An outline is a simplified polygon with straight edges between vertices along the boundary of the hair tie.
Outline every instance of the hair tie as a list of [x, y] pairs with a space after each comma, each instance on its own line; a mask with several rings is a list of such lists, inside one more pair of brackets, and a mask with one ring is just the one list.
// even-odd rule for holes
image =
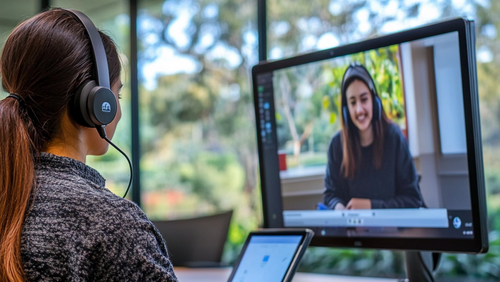
[[23, 98], [18, 95], [19, 94], [13, 93], [9, 93], [9, 95], [5, 98], [13, 98], [17, 100], [17, 101], [21, 103], [23, 102]]
[[20, 105], [24, 104], [24, 99], [22, 97], [15, 93], [9, 93], [9, 95], [5, 98], [12, 98], [18, 101]]

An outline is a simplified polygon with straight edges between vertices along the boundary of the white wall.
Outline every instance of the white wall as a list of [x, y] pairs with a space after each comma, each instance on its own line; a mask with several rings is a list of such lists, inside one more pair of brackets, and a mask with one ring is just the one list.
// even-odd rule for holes
[[434, 91], [434, 83], [429, 69], [433, 68], [432, 64], [429, 60], [429, 50], [423, 40], [414, 42], [401, 44], [401, 57], [404, 77], [403, 79], [404, 85], [408, 127], [409, 147], [419, 174], [421, 176], [421, 180], [419, 184], [425, 204], [430, 208], [439, 208], [443, 206], [435, 156], [435, 142], [436, 138], [434, 129], [436, 125], [433, 103], [431, 96], [431, 91]]
[[409, 137], [409, 145], [419, 173], [422, 177], [420, 186], [424, 200], [428, 207], [442, 207], [452, 209], [470, 209], [470, 198], [466, 148], [465, 124], [463, 102], [462, 82], [458, 40], [458, 33], [451, 33], [406, 43], [401, 45], [401, 55]]
[[436, 83], [439, 120], [440, 142], [441, 152], [444, 154], [463, 154], [467, 152], [466, 147], [466, 140], [462, 82], [458, 33], [454, 32], [445, 35], [439, 36], [433, 38], [434, 52], [434, 60]]

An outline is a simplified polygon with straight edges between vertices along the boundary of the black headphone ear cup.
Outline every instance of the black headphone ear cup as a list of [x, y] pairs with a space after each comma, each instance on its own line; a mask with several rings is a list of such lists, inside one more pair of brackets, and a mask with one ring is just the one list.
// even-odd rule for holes
[[344, 122], [345, 128], [348, 129], [349, 129], [348, 114], [348, 110], [346, 106], [344, 106], [342, 107], [342, 111]]
[[98, 126], [106, 125], [112, 122], [116, 115], [117, 111], [117, 104], [116, 97], [110, 89], [104, 87], [96, 86], [91, 91], [89, 97], [87, 101], [87, 106], [90, 118], [95, 125]]
[[71, 107], [70, 112], [71, 115], [77, 123], [83, 126], [90, 127], [95, 127], [96, 125], [92, 120], [89, 115], [87, 108], [87, 104], [88, 98], [91, 92], [96, 86], [96, 82], [92, 80], [88, 80], [83, 83], [76, 91], [70, 104]]
[[110, 89], [103, 87], [97, 86], [96, 81], [90, 80], [83, 83], [76, 92], [70, 105], [71, 105], [70, 113], [77, 123], [83, 126], [90, 127], [95, 127], [109, 124], [115, 118], [117, 111], [117, 104], [116, 97]]

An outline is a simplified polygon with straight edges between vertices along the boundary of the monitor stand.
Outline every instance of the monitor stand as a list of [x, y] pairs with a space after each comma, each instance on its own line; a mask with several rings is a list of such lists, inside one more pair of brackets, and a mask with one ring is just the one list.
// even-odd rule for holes
[[441, 253], [424, 252], [412, 251], [405, 251], [405, 266], [407, 277], [405, 281], [414, 282], [418, 281], [427, 282], [434, 282], [434, 272], [437, 268], [439, 264], [441, 256]]

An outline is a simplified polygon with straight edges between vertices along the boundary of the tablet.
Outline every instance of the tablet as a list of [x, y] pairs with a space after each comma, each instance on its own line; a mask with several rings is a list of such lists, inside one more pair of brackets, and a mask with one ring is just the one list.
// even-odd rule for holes
[[275, 282], [279, 281], [286, 282], [292, 281], [293, 276], [297, 269], [302, 257], [314, 234], [312, 230], [308, 229], [268, 229], [250, 233], [243, 247], [237, 262], [234, 267], [228, 282], [248, 282], [252, 281], [267, 282]]

